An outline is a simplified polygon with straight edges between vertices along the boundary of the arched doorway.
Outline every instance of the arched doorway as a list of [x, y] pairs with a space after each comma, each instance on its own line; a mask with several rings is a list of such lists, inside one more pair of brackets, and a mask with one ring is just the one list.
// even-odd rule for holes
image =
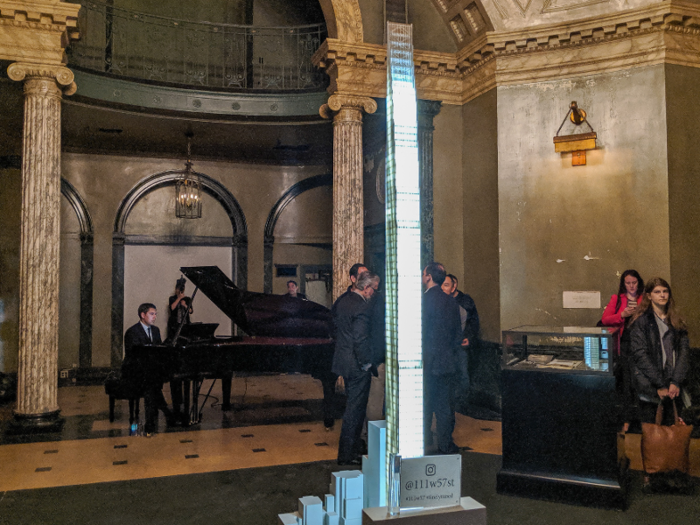
[[93, 263], [93, 223], [85, 202], [74, 187], [66, 179], [61, 179], [61, 192], [63, 197], [61, 207], [60, 286], [59, 299], [59, 369], [74, 368], [89, 368], [92, 363], [92, 313]]
[[[247, 262], [247, 227], [244, 215], [237, 201], [221, 183], [203, 174], [198, 174], [203, 188], [203, 217], [195, 220], [177, 219], [175, 213], [174, 184], [181, 177], [182, 171], [171, 171], [153, 175], [139, 182], [121, 202], [115, 221], [113, 237], [112, 300], [112, 331], [111, 360], [112, 366], [118, 366], [122, 357], [122, 344], [124, 329], [137, 321], [136, 311], [139, 303], [150, 302], [156, 304], [161, 315], [157, 322], [164, 337], [167, 321], [167, 299], [172, 293], [181, 266], [205, 265], [217, 265], [241, 288], [246, 288]], [[219, 334], [231, 334], [231, 321], [202, 295], [196, 298], [193, 320], [220, 323]], [[189, 296], [193, 291], [191, 285], [186, 291]]]
[[270, 212], [265, 227], [264, 264], [264, 288], [266, 293], [286, 293], [286, 280], [297, 280], [303, 293], [316, 302], [330, 307], [330, 289], [332, 270], [332, 174], [324, 174], [305, 179], [293, 185], [277, 202]]

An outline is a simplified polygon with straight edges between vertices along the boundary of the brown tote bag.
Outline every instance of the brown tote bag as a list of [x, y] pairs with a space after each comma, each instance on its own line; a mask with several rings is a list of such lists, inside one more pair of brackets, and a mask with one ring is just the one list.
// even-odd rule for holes
[[642, 423], [642, 436], [641, 445], [644, 471], [648, 474], [676, 471], [687, 473], [689, 469], [689, 451], [690, 437], [693, 429], [693, 425], [685, 425], [680, 422], [676, 406], [674, 401], [673, 405], [674, 415], [674, 424], [670, 426], [661, 425], [663, 410], [662, 402], [658, 406], [656, 416], [656, 423]]

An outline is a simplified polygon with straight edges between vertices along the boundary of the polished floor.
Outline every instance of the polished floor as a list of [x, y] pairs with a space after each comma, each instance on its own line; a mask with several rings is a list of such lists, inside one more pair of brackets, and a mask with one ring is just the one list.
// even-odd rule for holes
[[[252, 377], [235, 381], [232, 396], [234, 411], [222, 412], [219, 405], [220, 393], [217, 383], [212, 390], [212, 397], [204, 403], [202, 424], [187, 428], [167, 428], [161, 413], [159, 424], [161, 431], [150, 438], [130, 435], [127, 401], [117, 401], [114, 423], [108, 420], [108, 397], [101, 386], [59, 388], [59, 403], [67, 423], [61, 435], [7, 436], [6, 441], [32, 440], [28, 443], [8, 443], [0, 447], [0, 462], [3, 474], [0, 478], [0, 492], [7, 491], [181, 475], [332, 460], [336, 458], [341, 421], [328, 433], [320, 420], [321, 383], [305, 375]], [[500, 454], [500, 423], [475, 420], [459, 414], [454, 440], [459, 446], [483, 453]], [[167, 384], [163, 392], [169, 398]], [[260, 424], [264, 417], [267, 424]]]
[[[167, 428], [161, 415], [160, 432], [153, 437], [130, 435], [127, 401], [118, 401], [115, 422], [108, 421], [108, 400], [101, 386], [59, 388], [59, 401], [66, 423], [62, 433], [27, 436], [3, 432], [0, 448], [0, 524], [31, 523], [123, 523], [117, 516], [141, 523], [274, 523], [275, 513], [295, 510], [297, 497], [324, 492], [332, 471], [343, 469], [335, 464], [341, 420], [330, 433], [321, 424], [321, 384], [306, 375], [240, 377], [234, 380], [233, 411], [221, 411], [219, 384], [213, 386], [210, 399], [201, 399], [203, 423], [190, 428]], [[501, 430], [500, 422], [477, 420], [458, 414], [454, 440], [462, 449], [464, 469], [463, 493], [484, 501], [496, 498], [505, 506], [496, 513], [502, 518], [494, 522], [491, 509], [489, 523], [569, 523], [564, 519], [556, 521], [517, 518], [517, 509], [535, 505], [528, 500], [495, 495], [495, 474], [500, 466]], [[623, 442], [633, 469], [641, 469], [639, 435], [628, 434]], [[220, 516], [212, 522], [199, 512], [178, 517], [173, 510], [185, 504], [195, 505], [198, 497], [212, 515]], [[102, 509], [100, 519], [93, 520], [72, 514], [72, 506], [89, 507], [91, 500]], [[691, 451], [692, 474], [700, 477], [700, 440], [693, 440]], [[646, 506], [662, 500], [645, 499], [637, 486], [632, 505]], [[250, 517], [242, 521], [222, 512], [220, 505], [225, 505], [236, 515], [250, 512]], [[0, 407], [0, 422], [6, 423], [11, 416], [11, 406]], [[677, 497], [679, 502], [694, 502], [687, 509], [698, 509], [698, 497]], [[139, 511], [143, 501], [150, 501], [148, 510]], [[228, 490], [235, 503], [222, 495]], [[51, 513], [54, 508], [60, 508], [60, 516]], [[558, 504], [537, 502], [547, 507]], [[118, 506], [122, 498], [126, 507]], [[605, 519], [600, 522], [619, 523]]]

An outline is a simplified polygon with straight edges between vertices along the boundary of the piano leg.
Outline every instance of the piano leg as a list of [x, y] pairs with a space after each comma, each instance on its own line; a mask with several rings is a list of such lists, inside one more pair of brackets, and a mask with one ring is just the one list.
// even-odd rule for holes
[[230, 411], [232, 407], [231, 406], [231, 400], [232, 380], [233, 374], [227, 374], [222, 376], [221, 380], [222, 388], [222, 411]]
[[202, 379], [197, 379], [192, 382], [193, 387], [192, 392], [192, 423], [196, 424], [200, 423], [202, 419], [202, 415], [199, 404], [199, 396], [201, 388], [203, 381]]

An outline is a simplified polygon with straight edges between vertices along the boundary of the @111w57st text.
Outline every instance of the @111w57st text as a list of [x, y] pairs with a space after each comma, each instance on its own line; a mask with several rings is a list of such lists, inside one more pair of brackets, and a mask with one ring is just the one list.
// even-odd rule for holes
[[445, 478], [439, 478], [437, 479], [430, 479], [410, 480], [405, 482], [404, 486], [405, 490], [419, 490], [433, 488], [454, 487], [454, 480]]

